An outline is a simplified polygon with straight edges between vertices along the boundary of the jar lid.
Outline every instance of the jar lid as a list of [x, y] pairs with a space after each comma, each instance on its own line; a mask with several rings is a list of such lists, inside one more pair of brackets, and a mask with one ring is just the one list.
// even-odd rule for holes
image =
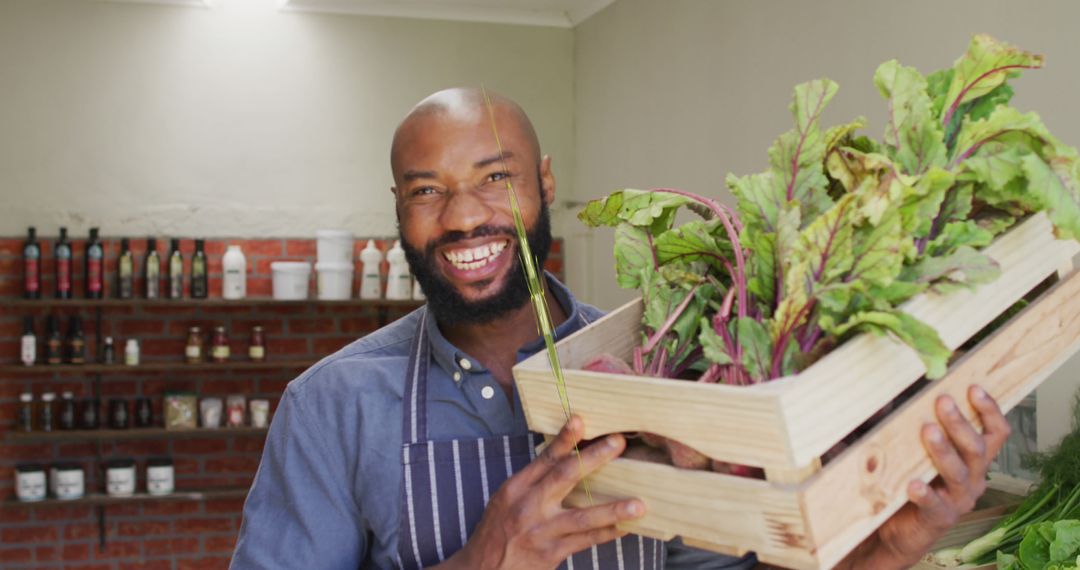
[[152, 457], [147, 460], [147, 467], [152, 467], [173, 466], [173, 460], [169, 457]]
[[62, 399], [73, 399], [74, 396], [72, 391], [63, 391], [61, 395]]
[[114, 458], [116, 459], [106, 460], [105, 465], [106, 469], [117, 468], [135, 467], [135, 460], [132, 458]]
[[16, 471], [21, 473], [40, 472], [44, 472], [43, 468], [40, 464], [28, 463], [21, 464], [16, 464]]
[[189, 333], [200, 333], [202, 329], [198, 326], [191, 326], [189, 329]]
[[33, 394], [28, 392], [23, 392], [25, 393], [21, 393], [19, 398], [21, 402], [32, 402], [33, 398]]
[[55, 393], [53, 392], [46, 392], [42, 394], [41, 399], [46, 402], [49, 402], [55, 400]]

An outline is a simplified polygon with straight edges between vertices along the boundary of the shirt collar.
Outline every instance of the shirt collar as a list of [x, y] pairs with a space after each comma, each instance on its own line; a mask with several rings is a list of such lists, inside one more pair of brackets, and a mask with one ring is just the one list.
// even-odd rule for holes
[[[436, 363], [446, 371], [459, 386], [466, 374], [487, 372], [478, 360], [460, 350], [447, 340], [433, 317], [426, 319], [425, 329], [430, 343], [431, 354]], [[566, 286], [549, 273], [545, 272], [548, 287], [556, 300], [567, 314], [567, 319], [555, 329], [555, 340], [562, 339], [581, 328], [586, 323], [581, 306]], [[517, 349], [517, 358], [518, 362], [537, 352], [545, 346], [542, 337]]]

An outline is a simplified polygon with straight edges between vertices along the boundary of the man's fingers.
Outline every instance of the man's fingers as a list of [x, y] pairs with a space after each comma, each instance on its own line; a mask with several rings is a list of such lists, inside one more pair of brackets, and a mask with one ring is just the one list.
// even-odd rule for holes
[[969, 389], [968, 394], [969, 401], [978, 414], [983, 427], [983, 434], [986, 444], [986, 450], [988, 461], [997, 456], [1011, 432], [1011, 428], [1008, 421], [1002, 413], [996, 401], [981, 387], [972, 385]]
[[983, 437], [961, 413], [955, 401], [950, 396], [941, 396], [936, 402], [936, 410], [938, 419], [944, 427], [948, 438], [964, 462], [970, 474], [982, 471], [989, 461], [986, 455], [987, 451], [986, 443]]
[[547, 496], [557, 499], [560, 504], [563, 498], [584, 478], [620, 455], [625, 447], [625, 438], [620, 434], [612, 434], [580, 451], [580, 457], [570, 454], [563, 458], [547, 472], [540, 483], [543, 487], [543, 493]]
[[545, 475], [553, 468], [559, 464], [560, 460], [572, 455], [573, 450], [582, 437], [584, 426], [582, 419], [574, 414], [559, 432], [544, 448], [534, 461], [521, 471], [516, 474], [514, 478], [525, 488], [530, 486]]
[[932, 532], [936, 530], [950, 527], [957, 521], [955, 512], [935, 488], [919, 480], [909, 482], [908, 489], [908, 498], [918, 508], [916, 516], [921, 520], [920, 528]]
[[639, 518], [644, 515], [645, 509], [644, 504], [638, 500], [625, 500], [592, 507], [569, 509], [552, 520], [550, 532], [555, 535], [570, 535], [584, 533], [595, 529], [609, 527], [621, 522]]
[[558, 559], [564, 560], [574, 554], [597, 544], [603, 544], [615, 540], [624, 536], [629, 533], [620, 530], [613, 526], [594, 529], [583, 533], [567, 536], [558, 541]]
[[925, 424], [922, 430], [922, 438], [932, 462], [944, 481], [951, 487], [963, 487], [968, 484], [970, 471], [953, 444], [947, 437], [943, 430], [936, 424]]

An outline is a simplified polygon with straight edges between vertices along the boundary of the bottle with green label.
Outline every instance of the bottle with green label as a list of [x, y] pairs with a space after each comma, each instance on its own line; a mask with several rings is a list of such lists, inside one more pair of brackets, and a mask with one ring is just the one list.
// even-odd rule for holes
[[204, 239], [195, 239], [195, 251], [192, 258], [191, 265], [191, 274], [190, 285], [192, 298], [202, 299], [207, 297], [208, 290], [207, 267], [207, 260], [204, 251]]
[[118, 258], [117, 269], [117, 297], [121, 299], [131, 299], [134, 295], [134, 257], [130, 249], [130, 243], [128, 238], [121, 238], [121, 250]]
[[103, 297], [104, 289], [104, 253], [103, 246], [99, 238], [99, 228], [89, 228], [89, 238], [85, 245], [84, 268], [84, 285], [86, 299], [99, 299]]
[[55, 276], [55, 296], [59, 299], [69, 299], [72, 295], [72, 252], [71, 245], [68, 239], [66, 227], [61, 227], [59, 240], [56, 243], [54, 250], [54, 259], [56, 267]]
[[144, 297], [147, 299], [160, 299], [161, 258], [156, 250], [156, 238], [149, 238], [147, 241], [147, 252], [144, 261]]
[[183, 296], [183, 257], [180, 251], [179, 239], [171, 239], [170, 253], [168, 261], [168, 297], [171, 299], [181, 299]]

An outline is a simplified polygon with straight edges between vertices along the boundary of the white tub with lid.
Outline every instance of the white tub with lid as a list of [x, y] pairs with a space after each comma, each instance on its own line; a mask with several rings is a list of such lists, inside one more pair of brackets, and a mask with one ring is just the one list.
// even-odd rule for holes
[[354, 236], [350, 231], [334, 229], [316, 230], [317, 248], [317, 261], [321, 263], [351, 263], [354, 249]]
[[306, 300], [309, 295], [309, 285], [311, 266], [310, 262], [282, 261], [271, 262], [273, 299], [278, 300]]
[[319, 300], [346, 300], [351, 298], [353, 278], [355, 268], [353, 263], [338, 263], [318, 262], [315, 266], [317, 273], [317, 294]]

